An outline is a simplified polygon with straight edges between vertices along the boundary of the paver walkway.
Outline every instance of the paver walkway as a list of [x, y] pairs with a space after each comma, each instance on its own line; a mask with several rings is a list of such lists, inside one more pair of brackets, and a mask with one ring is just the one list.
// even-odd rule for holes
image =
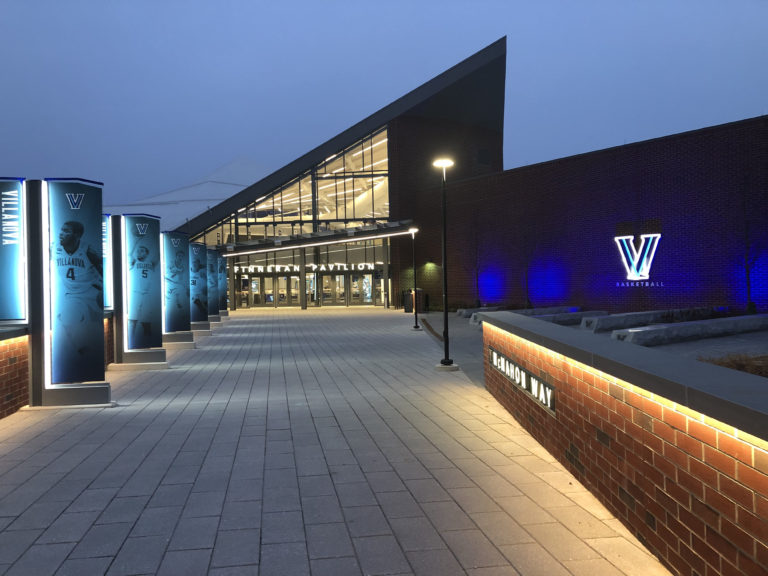
[[0, 421], [0, 573], [30, 575], [218, 574], [301, 575], [393, 574], [548, 575], [668, 574], [625, 529], [502, 409], [487, 392], [460, 372], [434, 371], [442, 348], [425, 332], [411, 332], [412, 319], [401, 312], [372, 309], [238, 311], [192, 350], [169, 351], [169, 371], [109, 372], [116, 408], [25, 410]]

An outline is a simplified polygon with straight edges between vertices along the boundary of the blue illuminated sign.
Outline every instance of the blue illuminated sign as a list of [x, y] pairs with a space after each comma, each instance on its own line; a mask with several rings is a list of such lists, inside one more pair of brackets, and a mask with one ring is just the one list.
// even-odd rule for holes
[[102, 229], [102, 192], [100, 184], [83, 181], [47, 180], [48, 199], [49, 258], [51, 338], [51, 384], [104, 380], [103, 280]]
[[635, 247], [634, 236], [625, 236], [615, 237], [614, 239], [619, 249], [627, 274], [626, 278], [631, 281], [648, 280], [652, 263], [661, 235], [662, 234], [645, 234], [640, 236], [640, 243], [639, 247]]
[[19, 179], [0, 180], [0, 275], [3, 279], [3, 296], [0, 300], [0, 320], [23, 320], [26, 316], [26, 277], [24, 267], [25, 258], [24, 253], [24, 207], [23, 181]]
[[159, 218], [147, 215], [124, 215], [125, 264], [126, 290], [128, 330], [126, 350], [162, 347], [162, 326]]

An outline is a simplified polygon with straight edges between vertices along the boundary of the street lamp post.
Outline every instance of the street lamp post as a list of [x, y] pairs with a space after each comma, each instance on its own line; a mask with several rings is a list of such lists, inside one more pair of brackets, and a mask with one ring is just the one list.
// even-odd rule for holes
[[414, 322], [413, 330], [422, 330], [418, 323], [417, 289], [416, 274], [415, 251], [415, 234], [419, 230], [416, 228], [410, 228], [409, 231], [411, 233], [412, 241], [412, 260], [413, 282], [413, 300]]
[[447, 243], [446, 194], [446, 169], [452, 167], [454, 164], [453, 160], [446, 158], [438, 158], [433, 162], [433, 166], [442, 169], [442, 270], [443, 292], [443, 323], [444, 357], [440, 362], [440, 367], [448, 368], [453, 366], [453, 361], [449, 356], [448, 304], [447, 293], [448, 289], [447, 272], [447, 251], [446, 247]]

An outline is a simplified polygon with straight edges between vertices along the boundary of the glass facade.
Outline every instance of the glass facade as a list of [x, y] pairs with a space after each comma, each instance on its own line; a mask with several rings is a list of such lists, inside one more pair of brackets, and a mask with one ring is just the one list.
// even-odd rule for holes
[[388, 221], [389, 213], [389, 194], [387, 130], [382, 128], [333, 155], [248, 205], [241, 207], [235, 215], [220, 222], [192, 240], [214, 246], [300, 235], [325, 230], [340, 230]]
[[[192, 239], [212, 247], [224, 244], [257, 245], [259, 241], [271, 241], [324, 231], [334, 232], [386, 223], [389, 217], [388, 130], [384, 127], [334, 154], [261, 197], [238, 209], [236, 213]], [[235, 274], [234, 297], [238, 308], [256, 306], [300, 306], [303, 276], [307, 305], [383, 305], [386, 292], [383, 277], [384, 263], [389, 259], [387, 244], [380, 239], [372, 239], [306, 249], [302, 272], [301, 249], [282, 250], [227, 259]]]

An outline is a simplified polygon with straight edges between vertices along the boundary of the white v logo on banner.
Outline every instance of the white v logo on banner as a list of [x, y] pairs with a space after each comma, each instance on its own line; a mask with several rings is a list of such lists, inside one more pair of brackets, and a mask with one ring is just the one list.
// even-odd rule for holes
[[74, 210], [78, 210], [81, 208], [84, 197], [84, 193], [66, 193], [65, 195], [69, 204], [70, 208]]

